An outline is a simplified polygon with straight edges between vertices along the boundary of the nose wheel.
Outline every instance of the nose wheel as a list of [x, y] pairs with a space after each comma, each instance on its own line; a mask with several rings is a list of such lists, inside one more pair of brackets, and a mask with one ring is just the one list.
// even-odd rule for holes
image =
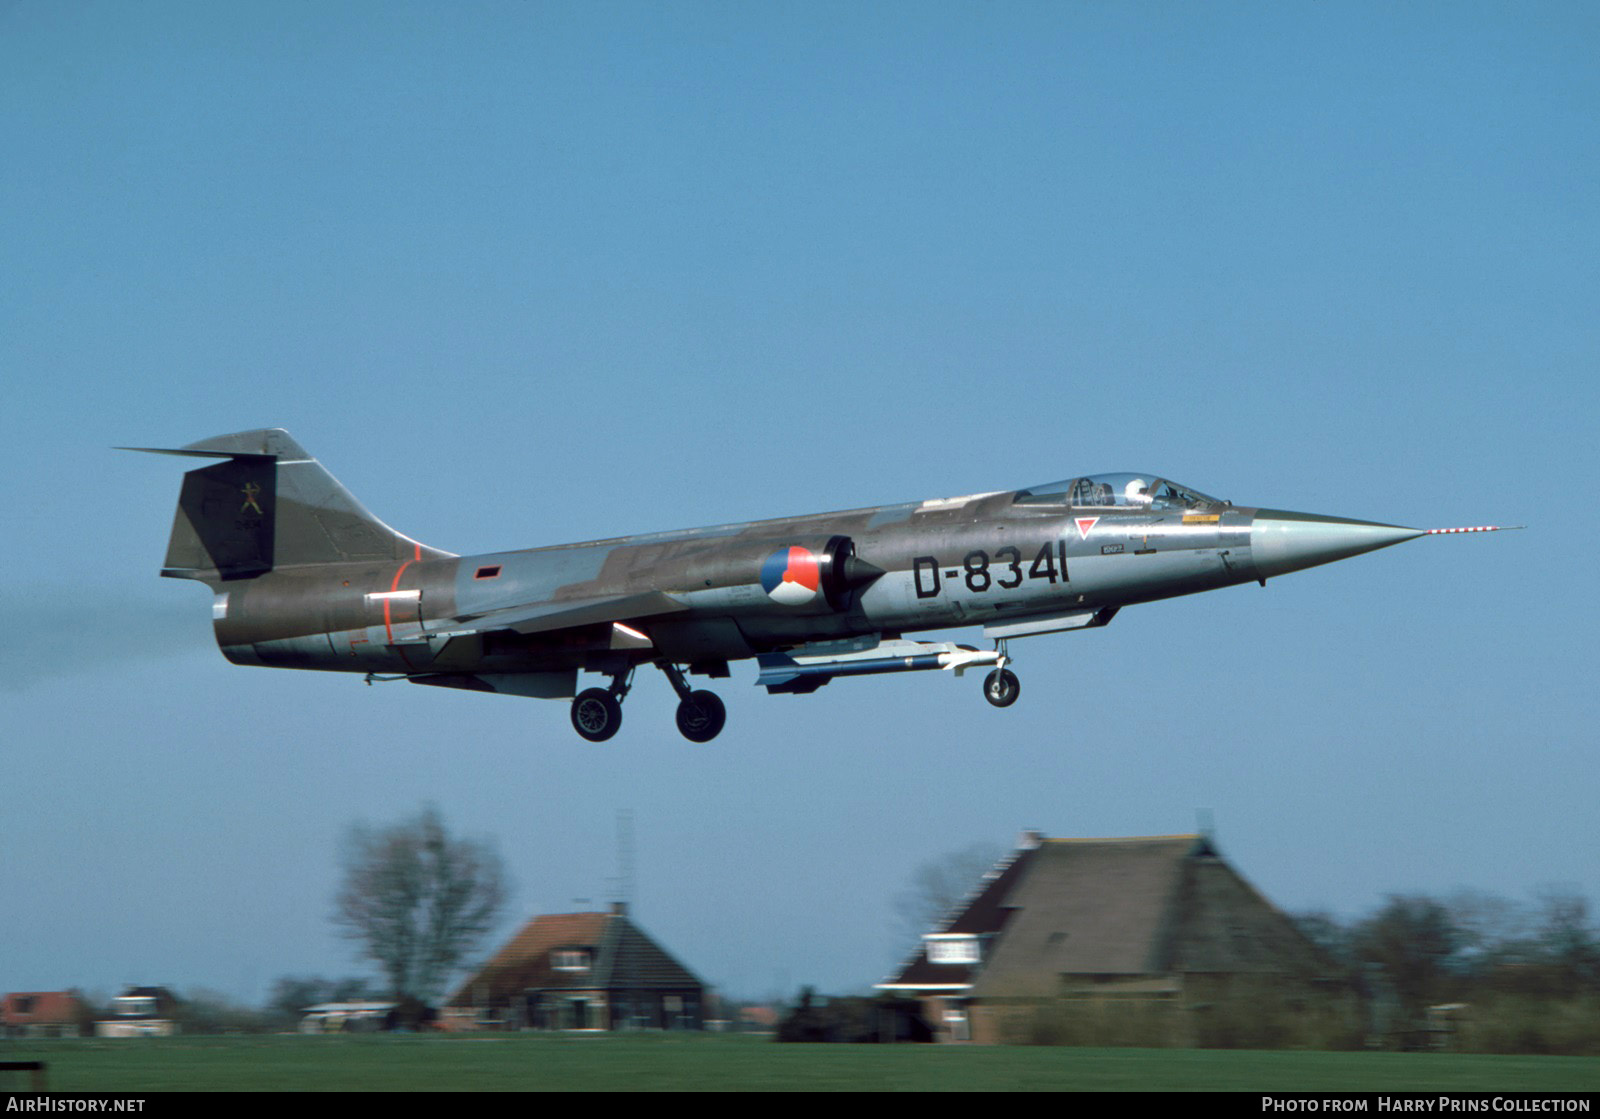
[[998, 708], [1005, 708], [1015, 703], [1020, 694], [1020, 683], [1017, 676], [1007, 666], [1010, 661], [1005, 641], [1001, 640], [996, 642], [996, 651], [998, 655], [998, 666], [984, 679], [983, 690], [985, 699], [992, 705]]
[[1020, 694], [1020, 683], [1017, 676], [1008, 669], [1002, 668], [992, 672], [985, 678], [983, 689], [985, 699], [992, 705], [999, 708], [1008, 707], [1015, 703]]

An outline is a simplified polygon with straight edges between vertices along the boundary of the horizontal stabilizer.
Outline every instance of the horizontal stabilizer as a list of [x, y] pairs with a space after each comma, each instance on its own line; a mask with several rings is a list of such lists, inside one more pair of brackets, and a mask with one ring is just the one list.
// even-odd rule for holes
[[256, 454], [252, 452], [232, 452], [175, 448], [131, 447], [114, 447], [113, 449], [137, 452], [187, 457], [220, 459], [256, 457], [276, 460], [276, 454]]

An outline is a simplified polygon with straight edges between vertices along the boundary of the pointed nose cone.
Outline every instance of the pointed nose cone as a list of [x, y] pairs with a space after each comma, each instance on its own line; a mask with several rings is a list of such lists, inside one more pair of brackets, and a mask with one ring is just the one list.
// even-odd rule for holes
[[852, 555], [845, 559], [842, 570], [842, 580], [845, 586], [851, 589], [865, 585], [881, 577], [887, 573], [883, 568]]
[[1262, 509], [1255, 514], [1251, 530], [1251, 553], [1260, 578], [1264, 579], [1358, 555], [1425, 535], [1427, 530], [1278, 510]]

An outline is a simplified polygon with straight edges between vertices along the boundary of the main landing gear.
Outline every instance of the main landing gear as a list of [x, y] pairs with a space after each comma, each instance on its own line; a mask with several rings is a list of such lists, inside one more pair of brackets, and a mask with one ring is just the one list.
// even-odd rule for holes
[[[591, 742], [604, 742], [616, 734], [622, 719], [621, 702], [631, 688], [631, 671], [614, 676], [611, 687], [587, 689], [574, 698], [571, 709], [571, 722], [579, 735]], [[692, 742], [703, 743], [714, 739], [726, 724], [726, 709], [719, 697], [710, 691], [691, 689], [677, 665], [658, 663], [680, 698], [676, 713], [676, 724], [681, 734]]]
[[665, 672], [680, 700], [675, 716], [677, 728], [685, 738], [696, 743], [705, 743], [715, 738], [726, 724], [726, 712], [724, 704], [716, 694], [705, 690], [691, 690], [678, 666], [660, 662], [659, 667]]
[[590, 688], [578, 694], [573, 701], [571, 708], [571, 722], [579, 735], [591, 742], [599, 742], [611, 739], [620, 727], [622, 717], [621, 702], [631, 688], [632, 670], [615, 675], [609, 688]]

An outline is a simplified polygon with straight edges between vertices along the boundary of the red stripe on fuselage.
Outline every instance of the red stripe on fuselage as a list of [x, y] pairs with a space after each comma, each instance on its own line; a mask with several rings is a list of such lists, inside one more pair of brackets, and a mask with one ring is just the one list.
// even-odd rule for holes
[[[412, 563], [420, 561], [420, 542], [415, 547], [413, 558], [404, 562], [397, 571], [392, 582], [390, 589], [391, 594], [399, 589], [399, 585], [404, 572]], [[391, 613], [393, 600], [386, 598], [384, 602], [384, 622], [386, 633], [386, 643], [393, 648], [392, 622]], [[405, 655], [404, 651], [400, 650], [401, 657], [409, 665], [409, 660]], [[419, 621], [420, 619], [420, 603], [419, 605]]]

